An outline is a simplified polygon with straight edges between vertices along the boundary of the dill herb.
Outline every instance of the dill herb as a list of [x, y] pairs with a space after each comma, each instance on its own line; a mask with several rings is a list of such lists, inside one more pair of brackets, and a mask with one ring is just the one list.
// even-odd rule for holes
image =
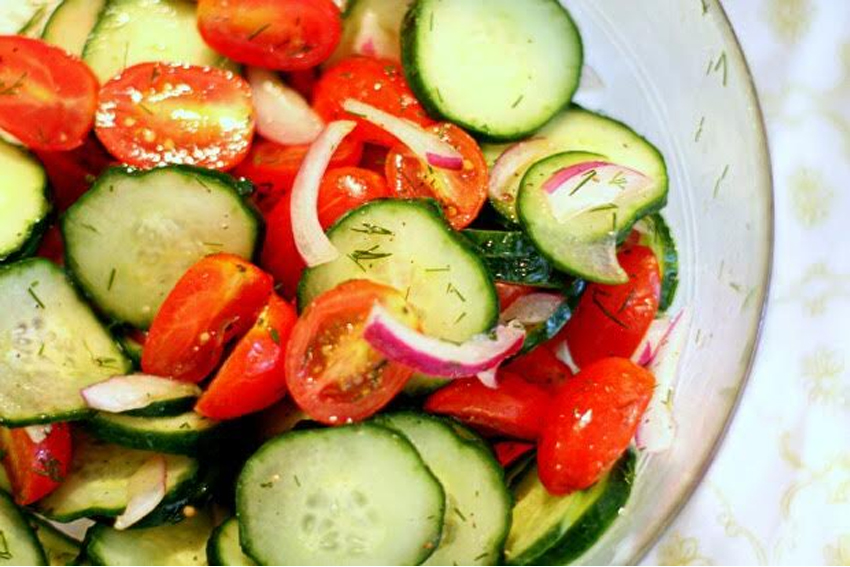
[[24, 81], [28, 75], [28, 72], [23, 72], [21, 75], [13, 84], [6, 87], [5, 83], [0, 80], [0, 96], [13, 96], [18, 94], [22, 86]]
[[27, 288], [28, 293], [33, 299], [36, 303], [39, 309], [45, 309], [45, 305], [40, 298], [34, 291], [32, 286]]
[[717, 198], [721, 185], [726, 178], [730, 170], [730, 166], [727, 164], [722, 172], [720, 176], [715, 183], [713, 194], [713, 198]]
[[521, 94], [514, 102], [511, 108], [515, 108], [521, 103], [524, 98], [524, 94]]
[[456, 507], [453, 508], [453, 509], [455, 513], [461, 520], [462, 521], [466, 523], [467, 519], [461, 511]]
[[382, 259], [392, 256], [392, 254], [378, 251], [380, 245], [376, 245], [368, 249], [362, 250], [356, 250], [347, 255], [359, 268], [365, 272], [366, 269], [361, 262], [366, 261], [370, 261]]
[[630, 328], [614, 315], [598, 298], [598, 294], [594, 292], [592, 295], [592, 300], [593, 302], [607, 318], [622, 328], [626, 329]]
[[462, 302], [466, 302], [466, 298], [463, 295], [450, 281], [447, 286], [446, 293], [449, 294], [453, 294], [457, 296]]
[[3, 530], [0, 530], [0, 559], [9, 560], [13, 558], [13, 555], [10, 550], [6, 536]]
[[423, 270], [427, 273], [449, 272], [451, 268], [450, 268], [449, 264], [444, 267], [434, 268], [426, 268]]
[[705, 123], [706, 118], [703, 116], [700, 121], [694, 137], [694, 142], [699, 142], [701, 138], [703, 131]]
[[609, 185], [617, 187], [621, 189], [626, 189], [627, 180], [622, 171], [618, 171], [614, 176], [608, 183]]
[[100, 234], [98, 229], [92, 225], [90, 224], [81, 222], [80, 225], [81, 226], [86, 229], [97, 234]]
[[271, 23], [266, 23], [255, 30], [247, 37], [248, 41], [252, 41], [266, 30], [271, 27]]
[[274, 328], [270, 328], [269, 331], [270, 336], [272, 340], [275, 344], [280, 345], [280, 336], [278, 331]]
[[351, 231], [353, 232], [365, 234], [370, 235], [375, 235], [392, 236], [395, 234], [390, 230], [381, 226], [366, 222], [361, 223], [362, 228], [352, 228]]
[[116, 268], [112, 268], [110, 275], [108, 280], [107, 291], [111, 291], [112, 288], [115, 280], [116, 274], [117, 273]]
[[569, 195], [571, 196], [575, 194], [583, 187], [594, 178], [597, 176], [597, 172], [595, 169], [588, 172], [577, 186], [571, 191]]

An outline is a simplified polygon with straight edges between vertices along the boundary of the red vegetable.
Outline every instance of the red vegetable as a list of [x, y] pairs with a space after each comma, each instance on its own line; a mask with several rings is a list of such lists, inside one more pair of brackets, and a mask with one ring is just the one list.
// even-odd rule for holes
[[63, 212], [75, 202], [84, 193], [88, 190], [99, 175], [114, 162], [113, 158], [109, 155], [94, 136], [88, 136], [81, 147], [68, 151], [35, 151], [37, 156], [45, 168], [50, 184], [52, 198], [59, 212]]
[[573, 376], [569, 367], [565, 364], [544, 344], [527, 353], [514, 358], [504, 367], [505, 371], [515, 374], [530, 382], [543, 386], [551, 390], [557, 389], [560, 385]]
[[503, 441], [494, 443], [493, 448], [496, 457], [498, 461], [503, 468], [507, 468], [519, 459], [533, 450], [535, 446], [531, 443], [512, 441]]
[[[4, 452], [3, 463], [10, 480], [15, 501], [21, 505], [29, 505], [44, 497], [56, 489], [66, 477], [70, 467], [72, 455], [72, 444], [70, 428], [67, 423], [55, 423], [47, 425], [13, 429], [0, 428], [0, 448]], [[44, 438], [35, 442], [28, 430], [40, 433]]]
[[323, 178], [320, 189], [318, 205], [318, 215], [322, 227], [326, 229], [347, 212], [362, 205], [368, 201], [391, 196], [385, 180], [383, 176], [368, 170], [355, 167], [346, 167], [328, 170]]

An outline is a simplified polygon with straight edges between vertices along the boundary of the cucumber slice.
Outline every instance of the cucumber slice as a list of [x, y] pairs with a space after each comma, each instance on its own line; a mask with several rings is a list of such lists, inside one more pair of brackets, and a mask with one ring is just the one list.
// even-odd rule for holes
[[[92, 405], [102, 410], [119, 412], [128, 415], [147, 417], [175, 416], [189, 411], [203, 391], [196, 384], [142, 374], [132, 374], [125, 376], [117, 376], [86, 390], [84, 394], [91, 404], [93, 400], [100, 403]], [[110, 403], [104, 405], [104, 400]]]
[[214, 530], [207, 545], [207, 557], [209, 565], [224, 566], [252, 566], [257, 564], [242, 552], [239, 536], [239, 525], [236, 518], [229, 518]]
[[62, 48], [74, 55], [81, 56], [88, 38], [108, 0], [63, 0], [48, 20], [41, 38], [47, 42]]
[[676, 244], [668, 225], [660, 214], [654, 214], [643, 218], [635, 224], [634, 229], [640, 233], [640, 244], [649, 247], [654, 253], [658, 261], [662, 276], [661, 296], [659, 307], [659, 312], [664, 312], [672, 305], [679, 282], [678, 271], [678, 254]]
[[195, 455], [208, 447], [218, 434], [219, 423], [194, 412], [188, 412], [174, 416], [156, 417], [141, 417], [124, 414], [116, 414], [101, 412], [94, 415], [88, 423], [89, 429], [92, 433], [103, 440], [127, 447], [171, 454]]
[[47, 20], [60, 0], [15, 0], [2, 3], [3, 18], [0, 22], [0, 35], [22, 35], [30, 37], [39, 37]]
[[315, 564], [418, 565], [429, 556], [440, 540], [445, 496], [439, 483], [422, 461], [414, 447], [402, 436], [376, 425], [362, 424], [337, 428], [291, 432], [268, 442], [248, 460], [239, 477], [236, 490], [237, 513], [243, 549], [258, 563], [270, 565], [285, 564], [292, 565]]
[[34, 533], [23, 514], [14, 503], [8, 494], [0, 491], [0, 565], [46, 565], [46, 557]]
[[49, 566], [61, 566], [74, 565], [81, 554], [82, 548], [81, 543], [58, 530], [49, 523], [33, 515], [29, 515], [28, 520], [45, 554]]
[[202, 511], [178, 523], [154, 527], [119, 531], [101, 524], [96, 525], [89, 529], [86, 540], [86, 554], [94, 564], [110, 566], [148, 566], [153, 565], [198, 566], [206, 565], [206, 544], [214, 527], [209, 513]]
[[[69, 475], [58, 489], [35, 504], [35, 510], [53, 521], [68, 522], [85, 517], [116, 517], [123, 512], [127, 504], [127, 484], [130, 477], [153, 455], [149, 452], [135, 450], [102, 442], [87, 435], [75, 434], [73, 459]], [[175, 507], [185, 505], [195, 493], [199, 480], [199, 466], [196, 460], [184, 456], [166, 455], [167, 474], [166, 497], [145, 521], [150, 522], [163, 517]]]
[[197, 28], [196, 4], [185, 0], [108, 0], [84, 46], [83, 57], [103, 84], [126, 68], [142, 62], [157, 61], [189, 64], [203, 66], [223, 66], [230, 63], [206, 45]]
[[79, 393], [80, 389], [116, 374], [126, 373], [130, 365], [110, 336], [79, 296], [60, 268], [45, 259], [29, 259], [0, 269], [0, 347], [8, 355], [0, 358], [0, 423], [12, 427], [84, 418], [90, 411]]
[[442, 538], [438, 547], [424, 565], [493, 565], [498, 561], [510, 525], [511, 499], [504, 482], [502, 469], [487, 447], [476, 435], [473, 441], [460, 436], [446, 421], [422, 414], [403, 412], [378, 416], [374, 422], [399, 432], [410, 440], [442, 485], [446, 495], [446, 505]]
[[564, 276], [558, 273], [549, 261], [543, 257], [529, 238], [522, 231], [504, 231], [466, 229], [462, 233], [473, 245], [485, 262], [495, 281], [547, 288], [561, 288], [564, 283]]
[[522, 138], [539, 128], [570, 102], [578, 86], [583, 62], [582, 45], [578, 30], [567, 11], [555, 0], [451, 0], [419, 0], [406, 16], [402, 36], [402, 54], [405, 71], [413, 90], [428, 111], [491, 140], [513, 140]]
[[564, 496], [551, 496], [539, 481], [536, 467], [529, 469], [519, 481], [514, 491], [515, 504], [513, 512], [513, 523], [505, 545], [505, 561], [511, 565], [565, 565], [577, 558], [594, 544], [616, 518], [628, 499], [634, 477], [635, 455], [629, 451], [615, 466], [611, 472], [589, 489]]
[[11, 260], [25, 256], [35, 251], [46, 226], [46, 220], [51, 208], [47, 198], [47, 179], [43, 168], [37, 160], [25, 151], [0, 140], [0, 170], [3, 174], [0, 184], [0, 262]]
[[349, 4], [344, 14], [343, 31], [340, 42], [334, 53], [324, 65], [331, 66], [343, 59], [358, 54], [357, 48], [369, 40], [376, 46], [380, 43], [382, 56], [392, 54], [390, 58], [397, 61], [401, 61], [401, 34], [402, 24], [405, 15], [414, 0], [355, 0]]
[[12, 489], [11, 488], [11, 484], [7, 474], [4, 466], [0, 466], [0, 491], [3, 491], [7, 493], [11, 493]]
[[171, 166], [145, 171], [117, 168], [110, 169], [100, 177], [91, 189], [66, 212], [62, 220], [67, 265], [86, 292], [101, 310], [115, 319], [139, 328], [147, 328], [167, 295], [186, 270], [203, 257], [212, 253], [227, 252], [247, 258], [252, 257], [261, 227], [258, 215], [242, 197], [247, 186], [227, 175], [188, 166]]
[[484, 264], [469, 245], [448, 228], [440, 210], [427, 201], [381, 200], [368, 203], [346, 215], [329, 230], [328, 236], [341, 253], [337, 260], [305, 271], [298, 289], [299, 306], [303, 308], [318, 295], [347, 280], [363, 278], [387, 284], [404, 292], [408, 300], [419, 312], [425, 333], [447, 340], [461, 342], [492, 327], [498, 316], [498, 301], [494, 285]]

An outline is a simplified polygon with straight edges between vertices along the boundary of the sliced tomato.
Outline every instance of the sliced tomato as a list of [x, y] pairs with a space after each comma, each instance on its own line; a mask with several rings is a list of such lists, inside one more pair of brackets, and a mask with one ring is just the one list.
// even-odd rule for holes
[[588, 284], [572, 317], [558, 337], [566, 341], [573, 359], [580, 368], [597, 360], [611, 356], [628, 358], [632, 356], [657, 313], [660, 299], [661, 279], [659, 264], [651, 249], [643, 246], [628, 246], [618, 254], [618, 261], [629, 276], [629, 282], [620, 285]]
[[378, 302], [401, 321], [412, 327], [418, 327], [418, 319], [399, 291], [384, 285], [364, 280], [350, 280], [319, 296], [304, 312], [296, 324], [287, 349], [286, 374], [287, 386], [295, 402], [314, 420], [331, 425], [339, 425], [362, 420], [376, 413], [398, 394], [413, 373], [410, 368], [387, 360], [363, 339], [362, 333], [365, 322], [373, 306]]
[[653, 393], [656, 381], [651, 373], [627, 359], [619, 358], [606, 358], [590, 364], [560, 389], [544, 419], [544, 425], [538, 444], [537, 462], [540, 479], [550, 493], [558, 495], [588, 488], [600, 479], [615, 463], [628, 447]]
[[522, 457], [532, 451], [536, 447], [532, 443], [512, 441], [503, 441], [494, 443], [493, 448], [497, 460], [504, 469], [518, 461]]
[[494, 389], [486, 386], [474, 378], [453, 381], [430, 396], [423, 407], [427, 412], [451, 416], [465, 423], [487, 435], [496, 435], [528, 440], [535, 440], [540, 433], [543, 418], [547, 410], [551, 395], [543, 388], [511, 373], [501, 372], [498, 387]]
[[219, 420], [231, 419], [261, 410], [272, 405], [284, 397], [286, 390], [284, 359], [286, 346], [297, 317], [295, 310], [291, 305], [273, 293], [267, 304], [248, 333], [239, 340], [195, 406], [195, 411], [209, 418]]
[[365, 169], [354, 167], [332, 169], [327, 171], [321, 183], [318, 202], [318, 213], [320, 222], [323, 228], [327, 229], [344, 214], [351, 210], [360, 206], [369, 201], [381, 198], [390, 197], [390, 191], [383, 176]]
[[389, 148], [372, 144], [365, 144], [364, 147], [363, 155], [360, 161], [359, 167], [373, 171], [384, 177], [385, 171], [386, 160], [389, 152]]
[[37, 156], [45, 168], [50, 184], [52, 198], [59, 212], [63, 212], [88, 190], [96, 179], [104, 170], [115, 162], [98, 141], [95, 136], [88, 136], [82, 146], [71, 151], [35, 151]]
[[218, 52], [240, 63], [284, 71], [308, 69], [317, 65], [329, 58], [339, 43], [342, 29], [340, 9], [330, 0], [211, 0], [198, 0], [198, 28], [205, 41]]
[[64, 265], [64, 243], [62, 235], [58, 225], [52, 224], [46, 231], [39, 245], [36, 255], [43, 258], [50, 260], [59, 265]]
[[258, 414], [255, 421], [260, 439], [267, 440], [293, 430], [300, 424], [309, 423], [315, 424], [305, 412], [299, 408], [291, 398], [288, 396]]
[[545, 343], [527, 353], [516, 357], [504, 366], [505, 371], [515, 374], [530, 382], [537, 384], [551, 390], [556, 389], [573, 375], [569, 367], [558, 358]]
[[276, 282], [276, 288], [287, 300], [295, 297], [301, 276], [306, 266], [296, 246], [292, 229], [291, 214], [291, 195], [287, 193], [283, 198], [266, 217], [266, 227], [264, 244], [261, 252], [260, 265], [271, 274]]
[[[72, 455], [72, 442], [70, 428], [67, 423], [54, 423], [48, 425], [14, 429], [0, 428], [0, 447], [4, 455], [2, 460], [11, 484], [15, 501], [21, 505], [29, 505], [52, 492], [62, 483], [69, 471]], [[44, 439], [39, 439], [38, 435], [44, 435]]]
[[231, 72], [216, 68], [154, 62], [139, 64], [129, 68], [105, 84], [101, 90], [96, 123], [97, 136], [112, 155], [128, 165], [145, 168], [169, 164], [186, 164], [221, 170], [230, 169], [243, 160], [249, 150], [255, 127], [255, 120], [250, 87], [242, 78]]
[[[252, 198], [262, 212], [269, 213], [292, 187], [296, 176], [309, 149], [310, 145], [284, 146], [265, 140], [258, 140], [253, 146], [247, 158], [240, 163], [232, 173], [239, 177], [245, 177], [254, 183], [256, 190]], [[348, 136], [340, 143], [329, 164], [329, 169], [356, 165], [360, 161], [363, 149], [362, 143]]]
[[464, 159], [464, 166], [460, 171], [454, 171], [431, 167], [408, 150], [405, 146], [395, 145], [386, 160], [386, 176], [391, 188], [397, 196], [404, 198], [431, 197], [437, 199], [441, 203], [447, 219], [454, 229], [459, 230], [467, 226], [477, 217], [487, 198], [489, 173], [485, 159], [476, 141], [460, 128], [450, 123], [441, 123], [428, 128], [461, 153]]
[[290, 87], [294, 89], [308, 101], [312, 100], [314, 89], [319, 77], [318, 72], [316, 68], [312, 68], [304, 70], [296, 71], [285, 74], [285, 81]]
[[141, 365], [145, 373], [191, 382], [199, 382], [217, 366], [227, 343], [250, 329], [272, 292], [273, 280], [270, 276], [244, 259], [228, 254], [215, 254], [204, 258], [192, 266], [178, 281], [155, 316], [143, 348]]
[[397, 144], [396, 138], [382, 129], [344, 110], [343, 104], [346, 99], [355, 99], [373, 106], [387, 112], [425, 126], [433, 123], [410, 89], [406, 81], [400, 64], [391, 60], [356, 56], [341, 61], [324, 73], [316, 85], [314, 92], [313, 104], [316, 111], [328, 122], [341, 119], [356, 120], [359, 125], [352, 135], [363, 141], [387, 147]]
[[39, 40], [18, 36], [0, 36], [0, 128], [10, 133], [32, 150], [61, 151], [73, 149], [82, 145], [93, 125], [99, 86], [95, 75], [81, 60], [56, 47]]
[[520, 298], [540, 291], [534, 287], [500, 282], [496, 282], [495, 285], [500, 304], [500, 311], [503, 311]]

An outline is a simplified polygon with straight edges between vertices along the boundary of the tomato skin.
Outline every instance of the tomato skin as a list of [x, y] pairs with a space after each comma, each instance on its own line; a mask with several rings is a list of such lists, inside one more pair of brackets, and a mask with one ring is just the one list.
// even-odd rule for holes
[[350, 280], [320, 295], [302, 314], [295, 326], [286, 352], [286, 376], [287, 386], [296, 404], [315, 420], [328, 425], [340, 425], [366, 419], [381, 409], [399, 393], [412, 374], [412, 369], [387, 360], [370, 346], [362, 337], [363, 326], [373, 306], [378, 302], [402, 321], [414, 327], [418, 326], [418, 319], [408, 306], [401, 292], [387, 286], [366, 280]]
[[46, 427], [50, 428], [45, 439], [36, 444], [30, 437], [25, 428], [9, 429], [0, 427], [0, 447], [6, 452], [3, 460], [12, 488], [15, 501], [20, 505], [29, 505], [44, 497], [56, 489], [68, 474], [71, 462], [72, 452], [71, 429], [67, 423], [53, 423]]
[[611, 356], [628, 358], [632, 356], [657, 313], [660, 299], [661, 277], [658, 262], [650, 248], [642, 246], [627, 247], [618, 254], [618, 260], [629, 276], [629, 282], [619, 285], [609, 285], [592, 283], [587, 286], [572, 317], [558, 336], [558, 340], [566, 340], [574, 360], [580, 368], [597, 360]]
[[145, 373], [191, 382], [199, 382], [213, 370], [220, 360], [225, 344], [248, 331], [272, 292], [273, 280], [270, 276], [246, 260], [230, 254], [215, 254], [201, 259], [182, 276], [170, 293], [156, 315], [148, 333], [142, 353], [142, 368]]
[[495, 282], [496, 289], [500, 305], [500, 311], [504, 311], [517, 300], [523, 297], [537, 292], [538, 290], [534, 287], [501, 282]]
[[[301, 165], [309, 149], [310, 145], [285, 146], [261, 139], [254, 144], [248, 156], [234, 169], [233, 174], [238, 177], [245, 177], [254, 183], [256, 190], [252, 198], [263, 213], [269, 213], [291, 189]], [[341, 143], [330, 161], [329, 168], [355, 166], [361, 158], [363, 147], [362, 143], [348, 136]]]
[[286, 346], [297, 317], [294, 307], [273, 293], [266, 306], [251, 329], [237, 343], [195, 406], [195, 411], [209, 418], [219, 420], [231, 419], [261, 410], [272, 405], [284, 397], [286, 390], [284, 359]]
[[323, 178], [320, 188], [318, 206], [318, 214], [321, 225], [326, 230], [343, 215], [349, 211], [360, 206], [369, 201], [392, 196], [383, 176], [368, 170], [354, 167], [347, 167], [328, 170]]
[[272, 275], [277, 283], [277, 289], [287, 300], [295, 297], [301, 276], [306, 266], [296, 246], [293, 233], [290, 213], [291, 195], [287, 193], [270, 213], [266, 215], [266, 227], [264, 244], [261, 252], [260, 263], [262, 267]]
[[389, 153], [389, 149], [385, 147], [372, 144], [365, 144], [362, 157], [359, 164], [359, 167], [372, 171], [379, 174], [383, 177], [385, 174], [385, 166], [387, 157]]
[[60, 266], [64, 266], [64, 243], [61, 232], [58, 225], [52, 224], [46, 231], [39, 245], [36, 255], [43, 258], [50, 260]]
[[113, 159], [100, 144], [94, 136], [88, 136], [80, 147], [70, 151], [35, 151], [36, 155], [44, 167], [50, 183], [51, 193], [55, 205], [60, 213], [64, 211], [76, 202], [78, 198], [90, 188], [94, 181], [106, 168], [115, 163]]
[[312, 100], [314, 89], [319, 77], [316, 67], [304, 70], [295, 71], [285, 74], [285, 83], [295, 90], [300, 94], [308, 101]]
[[431, 413], [451, 416], [488, 435], [496, 435], [527, 440], [536, 440], [543, 425], [542, 420], [548, 408], [551, 396], [546, 390], [515, 375], [502, 371], [497, 389], [491, 389], [475, 378], [456, 380], [432, 394], [425, 402], [424, 409]]
[[560, 495], [590, 487], [610, 469], [627, 448], [635, 434], [639, 421], [653, 394], [655, 379], [649, 371], [624, 358], [607, 358], [592, 363], [563, 385], [550, 406], [538, 444], [537, 460], [540, 479], [550, 493]]
[[250, 87], [245, 80], [231, 72], [216, 68], [154, 62], [132, 66], [106, 83], [101, 90], [96, 119], [96, 134], [110, 153], [123, 162], [136, 167], [147, 168], [168, 164], [185, 164], [227, 171], [242, 161], [249, 151], [255, 128], [255, 118]]
[[399, 198], [410, 198], [429, 197], [437, 199], [441, 204], [449, 224], [456, 230], [461, 230], [470, 224], [478, 215], [487, 199], [489, 174], [486, 161], [476, 141], [460, 128], [450, 123], [440, 123], [427, 128], [460, 152], [464, 159], [463, 169], [455, 171], [431, 167], [416, 156], [405, 146], [398, 144], [393, 147], [386, 160], [386, 176], [392, 190]]
[[519, 459], [534, 449], [535, 445], [531, 443], [512, 441], [502, 441], [494, 443], [493, 448], [496, 458], [499, 463], [503, 468], [507, 468]]
[[85, 63], [61, 49], [39, 40], [20, 36], [0, 36], [0, 121], [0, 127], [18, 139], [27, 147], [34, 150], [55, 151], [70, 150], [81, 146], [93, 126], [99, 85], [96, 77]]
[[504, 370], [520, 376], [527, 381], [537, 384], [551, 391], [555, 390], [574, 375], [568, 366], [559, 359], [550, 349], [547, 344], [543, 344], [525, 354], [516, 357], [504, 366]]
[[324, 73], [315, 86], [313, 104], [314, 108], [322, 118], [328, 122], [343, 119], [357, 121], [358, 125], [352, 135], [362, 141], [386, 147], [391, 147], [398, 143], [396, 138], [381, 128], [361, 118], [351, 114], [343, 108], [344, 101], [350, 98], [369, 104], [391, 114], [407, 119], [423, 126], [427, 126], [433, 123], [410, 89], [404, 77], [403, 71], [399, 63], [388, 59], [379, 59], [359, 56], [355, 56], [341, 61]]
[[314, 67], [329, 58], [339, 43], [342, 30], [341, 13], [332, 0], [241, 0], [234, 2], [227, 0], [198, 0], [198, 28], [204, 40], [218, 52], [239, 63], [284, 71], [302, 70]]

